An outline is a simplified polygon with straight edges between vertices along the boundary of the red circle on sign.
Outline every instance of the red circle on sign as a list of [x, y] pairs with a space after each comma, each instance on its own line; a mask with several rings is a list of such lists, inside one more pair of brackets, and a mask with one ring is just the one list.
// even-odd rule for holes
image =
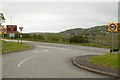
[[111, 24], [109, 28], [111, 31], [117, 30], [116, 29], [116, 25], [115, 24]]

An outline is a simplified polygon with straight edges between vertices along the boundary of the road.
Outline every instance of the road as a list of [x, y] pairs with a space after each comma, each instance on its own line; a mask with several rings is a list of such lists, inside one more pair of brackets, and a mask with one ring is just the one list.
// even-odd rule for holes
[[95, 48], [91, 47], [74, 46], [70, 45], [56, 44], [52, 43], [34, 42], [27, 42], [34, 45], [37, 46], [33, 49], [20, 52], [16, 52], [7, 54], [3, 54], [2, 57], [2, 74], [3, 78], [106, 78], [106, 76], [104, 76], [94, 73], [89, 72], [78, 68], [72, 64], [71, 59], [77, 56], [84, 55], [89, 55], [98, 54], [98, 55], [103, 53], [108, 52], [108, 49]]

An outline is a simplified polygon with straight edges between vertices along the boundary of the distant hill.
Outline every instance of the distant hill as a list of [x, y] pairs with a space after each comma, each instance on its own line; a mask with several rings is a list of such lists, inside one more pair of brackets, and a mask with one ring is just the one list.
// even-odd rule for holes
[[76, 33], [80, 33], [84, 32], [84, 29], [82, 28], [73, 28], [75, 29], [70, 29], [60, 32], [62, 34], [69, 34]]
[[[95, 26], [96, 27], [86, 28], [85, 30], [84, 28], [74, 28], [74, 29], [70, 29], [60, 32], [60, 34], [66, 34], [66, 35], [89, 35], [89, 34], [104, 34], [104, 33], [108, 33], [107, 28], [108, 28], [108, 25]], [[118, 23], [118, 27], [120, 25], [120, 23]], [[120, 28], [120, 27], [119, 27]], [[119, 29], [120, 30], [120, 29]]]
[[78, 28], [70, 29], [60, 32], [60, 34], [74, 35], [78, 35], [87, 34], [92, 33], [90, 34], [95, 33], [107, 33], [107, 25], [103, 25], [105, 26], [97, 26], [89, 28], [83, 29], [85, 28]]

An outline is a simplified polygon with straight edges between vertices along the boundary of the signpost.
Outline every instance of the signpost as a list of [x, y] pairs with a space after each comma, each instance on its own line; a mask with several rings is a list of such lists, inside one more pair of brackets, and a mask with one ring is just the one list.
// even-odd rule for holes
[[0, 13], [0, 28], [1, 28], [0, 32], [2, 35], [1, 34], [2, 40], [2, 48], [3, 50], [4, 42], [4, 34], [3, 34], [5, 30], [4, 27], [3, 25], [2, 27], [2, 23], [6, 21], [5, 20], [3, 13]]
[[2, 40], [3, 38], [2, 43], [2, 49], [4, 45], [4, 34], [5, 30], [4, 26], [2, 26], [1, 30], [2, 36]]
[[[20, 33], [21, 43], [22, 43], [22, 30], [23, 30], [23, 27], [19, 27], [21, 34]], [[18, 40], [20, 40], [18, 39]], [[19, 41], [18, 42], [19, 42]]]
[[24, 27], [19, 27], [19, 28], [22, 33], [23, 28]]
[[4, 45], [4, 34], [6, 33], [6, 29], [2, 24], [0, 28], [0, 32], [2, 39], [2, 49]]
[[112, 49], [112, 53], [114, 49], [114, 32], [118, 32], [118, 27], [117, 23], [109, 23], [108, 28], [108, 32], [111, 32], [112, 36], [111, 35], [112, 39], [111, 43]]
[[14, 39], [15, 34], [17, 31], [17, 25], [6, 25], [6, 33], [9, 33], [10, 39], [13, 38]]
[[17, 25], [6, 25], [6, 27], [7, 31], [5, 32], [10, 33], [16, 33], [17, 31]]

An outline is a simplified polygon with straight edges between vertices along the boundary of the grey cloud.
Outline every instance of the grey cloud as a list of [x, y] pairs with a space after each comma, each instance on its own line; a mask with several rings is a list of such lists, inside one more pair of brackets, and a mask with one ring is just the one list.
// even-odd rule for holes
[[[101, 3], [97, 2], [70, 2], [72, 3], [66, 2], [62, 2], [58, 3], [52, 2], [41, 2], [39, 3], [1, 3], [3, 4], [2, 8], [3, 7], [4, 12], [7, 19], [6, 23], [7, 21], [9, 24], [9, 16], [13, 16], [13, 22], [22, 26], [25, 26], [24, 32], [35, 31], [41, 31], [58, 32], [62, 30], [69, 29], [67, 28], [84, 27], [92, 27], [98, 25], [107, 24], [111, 21], [113, 21], [117, 22], [118, 16], [118, 4], [115, 2], [105, 2]], [[33, 26], [37, 27], [34, 30], [33, 28], [32, 30]]]

